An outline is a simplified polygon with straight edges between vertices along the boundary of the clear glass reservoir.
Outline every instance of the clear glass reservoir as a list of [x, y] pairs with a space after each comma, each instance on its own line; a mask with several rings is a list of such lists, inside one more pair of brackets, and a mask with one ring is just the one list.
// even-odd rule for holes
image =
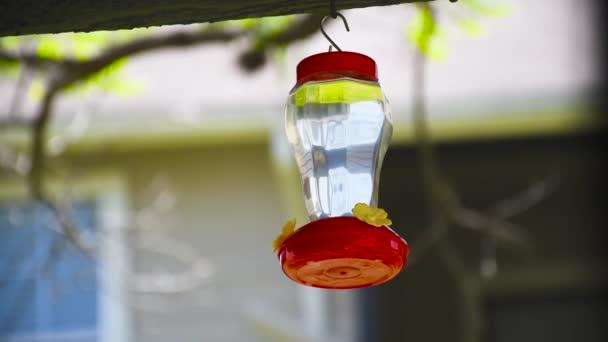
[[405, 266], [409, 250], [407, 242], [386, 225], [376, 225], [353, 215], [352, 210], [357, 203], [364, 203], [371, 207], [377, 207], [378, 189], [381, 166], [392, 134], [392, 125], [388, 103], [378, 83], [376, 63], [369, 57], [357, 53], [340, 51], [312, 55], [299, 62], [297, 69], [297, 83], [288, 96], [285, 122], [288, 139], [293, 149], [302, 180], [304, 199], [310, 222], [299, 228], [283, 241], [277, 252], [284, 273], [297, 283], [313, 287], [335, 289], [349, 289], [373, 286], [390, 280], [400, 273]]
[[[301, 175], [306, 208], [311, 221], [327, 217], [352, 216], [351, 210], [356, 203], [364, 203], [373, 207], [377, 206], [379, 176], [383, 159], [392, 135], [392, 125], [389, 105], [375, 77], [375, 62], [374, 74], [349, 70], [341, 71], [334, 70], [317, 72], [302, 78], [290, 93], [287, 101], [285, 126], [289, 141], [292, 146]], [[368, 57], [357, 54], [356, 58]]]

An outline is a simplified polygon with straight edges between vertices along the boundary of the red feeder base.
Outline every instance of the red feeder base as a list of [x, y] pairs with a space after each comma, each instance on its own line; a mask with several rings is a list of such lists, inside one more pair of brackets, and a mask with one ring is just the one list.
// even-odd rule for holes
[[367, 287], [379, 284], [387, 281], [399, 274], [405, 265], [409, 249], [407, 243], [397, 234], [387, 226], [377, 227], [368, 224], [354, 217], [333, 217], [314, 221], [300, 228], [282, 244], [278, 252], [278, 256], [285, 274], [294, 281], [308, 286], [333, 289], [347, 289]]

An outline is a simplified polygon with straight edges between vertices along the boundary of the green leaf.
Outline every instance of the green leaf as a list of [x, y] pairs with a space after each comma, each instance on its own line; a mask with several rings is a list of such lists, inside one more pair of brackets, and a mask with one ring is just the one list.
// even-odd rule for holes
[[410, 24], [408, 31], [408, 37], [418, 48], [421, 52], [425, 54], [428, 52], [429, 42], [436, 29], [435, 21], [430, 10], [427, 6], [422, 7], [418, 7], [419, 9], [415, 17]]
[[0, 60], [0, 77], [13, 78], [17, 77], [19, 68], [20, 67], [20, 63], [16, 61], [10, 61]]
[[128, 60], [125, 57], [116, 61], [103, 69], [83, 80], [65, 89], [71, 92], [78, 93], [96, 90], [102, 90], [113, 94], [126, 96], [136, 94], [140, 92], [144, 89], [144, 85], [142, 83], [131, 80], [125, 80], [123, 76], [120, 72]]
[[8, 36], [6, 37], [0, 37], [0, 46], [1, 46], [6, 49], [15, 49], [20, 45], [22, 44], [23, 40], [23, 38], [16, 36]]
[[[142, 29], [110, 31], [102, 31], [86, 33], [71, 33], [49, 34], [0, 38], [0, 47], [17, 50], [26, 43], [33, 43], [36, 48], [37, 55], [41, 57], [59, 60], [68, 56], [82, 60], [86, 60], [111, 45], [131, 40], [137, 37], [148, 33], [154, 29], [140, 28]], [[120, 71], [128, 59], [122, 59], [115, 62], [84, 80], [65, 89], [71, 92], [78, 92], [94, 90], [101, 90], [121, 95], [129, 95], [137, 93], [143, 89], [143, 85], [135, 81], [125, 80]], [[0, 77], [13, 77], [17, 75], [19, 62], [0, 61]], [[44, 90], [42, 79], [35, 78], [28, 90], [28, 96], [35, 99], [39, 99]]]
[[411, 43], [415, 45], [421, 53], [435, 61], [443, 61], [447, 56], [447, 31], [443, 28], [437, 25], [432, 13], [427, 5], [418, 6], [418, 11], [415, 16], [406, 29], [407, 36]]
[[103, 31], [84, 33], [69, 33], [64, 37], [66, 41], [65, 44], [70, 47], [73, 54], [77, 59], [84, 60], [93, 56], [110, 45], [128, 41], [143, 35], [152, 30], [153, 29], [141, 28], [137, 28], [139, 29], [111, 31]]
[[58, 60], [65, 55], [65, 52], [61, 45], [57, 39], [50, 35], [42, 35], [38, 41], [37, 48], [37, 52], [38, 56], [46, 58]]
[[76, 58], [80, 60], [84, 60], [92, 56], [100, 51], [111, 39], [110, 35], [106, 32], [92, 32], [90, 33], [75, 33], [70, 36], [72, 45], [73, 53]]
[[255, 27], [257, 25], [258, 19], [252, 18], [247, 18], [245, 19], [229, 21], [229, 24], [234, 26], [241, 27], [245, 29], [251, 29]]
[[293, 21], [293, 16], [278, 16], [276, 17], [268, 17], [259, 19], [255, 28], [258, 35], [267, 37], [271, 37], [279, 33], [288, 27]]
[[479, 22], [473, 19], [467, 18], [459, 18], [457, 22], [458, 25], [461, 30], [467, 34], [471, 36], [481, 36], [484, 32], [483, 28]]
[[[21, 46], [29, 40], [31, 40], [31, 36], [8, 36], [6, 37], [0, 37], [0, 46], [4, 49], [18, 51]], [[20, 65], [21, 65], [19, 61], [0, 60], [0, 77], [12, 78], [16, 78], [18, 74]]]
[[105, 77], [98, 81], [96, 87], [113, 94], [123, 96], [135, 95], [142, 92], [144, 89], [143, 83], [131, 80], [125, 80], [119, 75], [113, 75], [111, 76]]
[[512, 7], [508, 4], [502, 1], [498, 0], [461, 0], [460, 2], [466, 7], [470, 10], [480, 15], [488, 17], [502, 17], [510, 15], [512, 12]]

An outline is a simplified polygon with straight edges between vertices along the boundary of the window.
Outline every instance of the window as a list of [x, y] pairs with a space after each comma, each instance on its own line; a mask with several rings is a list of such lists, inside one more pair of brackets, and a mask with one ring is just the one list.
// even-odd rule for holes
[[[62, 336], [62, 340], [76, 336], [73, 340], [84, 341], [95, 341], [97, 322], [97, 295], [98, 287], [95, 262], [77, 250], [74, 246], [65, 243], [57, 228], [57, 224], [53, 215], [47, 208], [27, 202], [10, 203], [0, 201], [0, 272], [2, 279], [0, 286], [0, 303], [3, 303], [0, 312], [0, 336], [24, 339], [28, 336]], [[73, 209], [74, 219], [78, 226], [91, 231], [95, 231], [95, 205], [91, 202], [80, 202]]]
[[104, 237], [98, 246], [98, 257], [88, 256], [64, 239], [60, 232], [54, 214], [47, 208], [30, 200], [20, 192], [9, 192], [0, 183], [0, 341], [18, 342], [59, 341], [75, 342], [110, 341], [124, 342], [128, 340], [128, 320], [125, 283], [126, 261], [125, 245], [122, 230], [124, 203], [121, 199], [120, 187], [110, 186], [107, 180], [103, 182], [97, 181], [83, 182], [82, 187], [77, 187], [81, 193], [72, 203], [72, 218], [85, 237]]

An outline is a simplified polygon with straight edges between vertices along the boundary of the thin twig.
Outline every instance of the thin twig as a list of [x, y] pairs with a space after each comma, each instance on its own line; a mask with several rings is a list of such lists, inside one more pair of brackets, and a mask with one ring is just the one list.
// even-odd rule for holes
[[479, 211], [463, 207], [455, 207], [450, 212], [450, 221], [458, 226], [487, 235], [491, 235], [501, 241], [515, 244], [521, 246], [526, 246], [529, 240], [525, 230], [521, 227], [515, 224], [494, 216], [487, 215]]
[[530, 209], [540, 203], [555, 191], [556, 191], [559, 185], [559, 179], [560, 177], [558, 173], [553, 173], [544, 179], [532, 184], [521, 193], [514, 196], [514, 197], [503, 200], [497, 203], [491, 211], [497, 217], [504, 219], [516, 216]]
[[[428, 205], [431, 217], [435, 217], [431, 225], [412, 245], [413, 249], [412, 258], [416, 255], [415, 261], [420, 259], [442, 240], [447, 238], [448, 228], [453, 226], [471, 230], [477, 232], [483, 236], [488, 236], [498, 241], [511, 243], [517, 246], [527, 246], [529, 239], [524, 229], [512, 223], [505, 220], [513, 214], [516, 214], [539, 201], [538, 188], [533, 191], [529, 191], [528, 197], [534, 197], [522, 205], [520, 196], [515, 201], [501, 203], [494, 212], [496, 215], [487, 214], [465, 207], [459, 197], [450, 184], [440, 172], [434, 154], [428, 121], [425, 88], [425, 81], [426, 59], [422, 52], [416, 50], [413, 61], [413, 125], [418, 157], [423, 181], [427, 194]], [[425, 34], [432, 35], [436, 25], [429, 25]], [[419, 5], [430, 12], [434, 16], [433, 8], [427, 4]]]
[[45, 197], [38, 197], [39, 202], [46, 206], [50, 210], [52, 211], [57, 220], [61, 230], [61, 233], [65, 236], [66, 240], [73, 244], [73, 245], [85, 255], [90, 256], [94, 256], [96, 247], [88, 243], [83, 239], [79, 228], [72, 218], [72, 214], [68, 207], [60, 203], [60, 200], [55, 200]]

